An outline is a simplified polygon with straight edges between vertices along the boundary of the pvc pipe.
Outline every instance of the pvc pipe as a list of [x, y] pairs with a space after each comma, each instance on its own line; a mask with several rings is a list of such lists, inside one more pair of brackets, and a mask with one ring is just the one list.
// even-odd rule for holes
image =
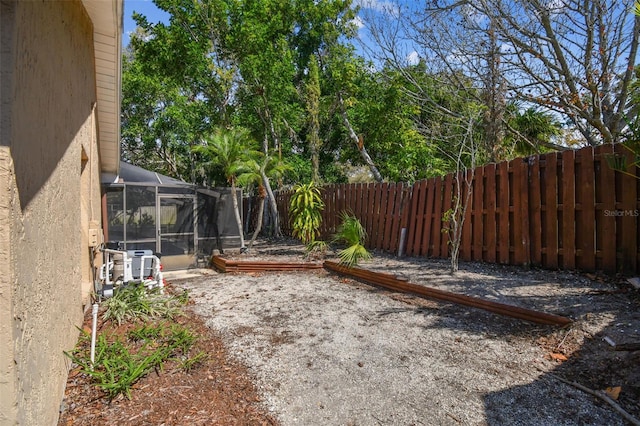
[[98, 307], [98, 303], [94, 303], [92, 307], [92, 328], [91, 343], [90, 356], [91, 366], [92, 370], [95, 359], [95, 351], [96, 339], [97, 323]]
[[398, 250], [398, 257], [402, 257], [404, 254], [404, 247], [406, 238], [407, 228], [403, 227], [401, 230], [401, 232]]

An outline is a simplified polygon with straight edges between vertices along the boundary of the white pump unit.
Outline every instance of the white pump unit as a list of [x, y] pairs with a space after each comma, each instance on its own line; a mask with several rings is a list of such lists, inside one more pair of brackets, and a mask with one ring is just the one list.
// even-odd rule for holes
[[113, 286], [117, 286], [136, 283], [141, 283], [148, 289], [158, 288], [163, 289], [164, 283], [160, 258], [155, 255], [149, 250], [132, 250], [128, 251], [107, 249], [102, 249], [104, 260], [99, 275], [101, 287], [95, 291], [102, 296], [106, 298], [113, 296]]

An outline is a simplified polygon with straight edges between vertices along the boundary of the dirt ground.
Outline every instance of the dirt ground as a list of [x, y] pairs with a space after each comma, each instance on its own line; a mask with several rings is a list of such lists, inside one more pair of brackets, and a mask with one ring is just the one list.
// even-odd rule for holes
[[[505, 424], [534, 425], [625, 425], [640, 417], [640, 351], [615, 349], [604, 338], [628, 350], [640, 341], [640, 294], [624, 282], [578, 273], [545, 271], [475, 263], [461, 264], [461, 271], [453, 277], [447, 271], [447, 262], [412, 258], [396, 258], [375, 252], [373, 260], [362, 264], [362, 268], [393, 274], [413, 283], [570, 317], [574, 322], [564, 329], [538, 325], [476, 309], [390, 292], [321, 270], [313, 272], [229, 274], [207, 271], [198, 277], [172, 281], [173, 288], [190, 290], [193, 315], [181, 319], [200, 328], [202, 347], [212, 355], [206, 364], [187, 374], [166, 369], [137, 383], [132, 400], [118, 399], [109, 404], [79, 373], [71, 371], [59, 424], [152, 424], [179, 425], [202, 424], [360, 425]], [[249, 255], [225, 254], [236, 259], [282, 261], [304, 260], [300, 246], [262, 242]]]

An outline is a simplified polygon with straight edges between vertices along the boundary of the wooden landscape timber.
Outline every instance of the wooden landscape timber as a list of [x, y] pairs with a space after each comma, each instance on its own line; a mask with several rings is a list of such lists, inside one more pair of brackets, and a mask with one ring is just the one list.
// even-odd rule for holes
[[323, 267], [321, 263], [308, 262], [274, 262], [262, 261], [236, 260], [226, 259], [219, 256], [212, 256], [212, 263], [215, 268], [222, 272], [241, 272], [245, 273], [252, 272], [265, 272], [288, 271], [295, 271], [321, 269]]
[[406, 282], [398, 279], [394, 276], [387, 274], [369, 271], [358, 268], [350, 268], [335, 262], [325, 261], [323, 266], [328, 270], [364, 281], [368, 283], [388, 289], [413, 294], [421, 297], [441, 300], [486, 310], [491, 312], [524, 320], [540, 324], [559, 326], [563, 327], [572, 323], [571, 319], [564, 317], [482, 299], [427, 287]]

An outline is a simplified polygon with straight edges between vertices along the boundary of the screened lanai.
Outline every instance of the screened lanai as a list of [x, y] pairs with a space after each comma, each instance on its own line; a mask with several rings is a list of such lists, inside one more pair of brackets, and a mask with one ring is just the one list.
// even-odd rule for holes
[[[206, 189], [123, 162], [120, 162], [120, 175], [102, 174], [104, 231], [106, 243], [111, 247], [117, 246], [124, 250], [148, 250], [161, 255], [163, 267], [167, 269], [181, 269], [195, 265], [200, 257], [208, 256], [225, 248], [239, 247], [239, 234], [234, 216], [230, 188]], [[243, 199], [239, 193], [239, 200]]]

